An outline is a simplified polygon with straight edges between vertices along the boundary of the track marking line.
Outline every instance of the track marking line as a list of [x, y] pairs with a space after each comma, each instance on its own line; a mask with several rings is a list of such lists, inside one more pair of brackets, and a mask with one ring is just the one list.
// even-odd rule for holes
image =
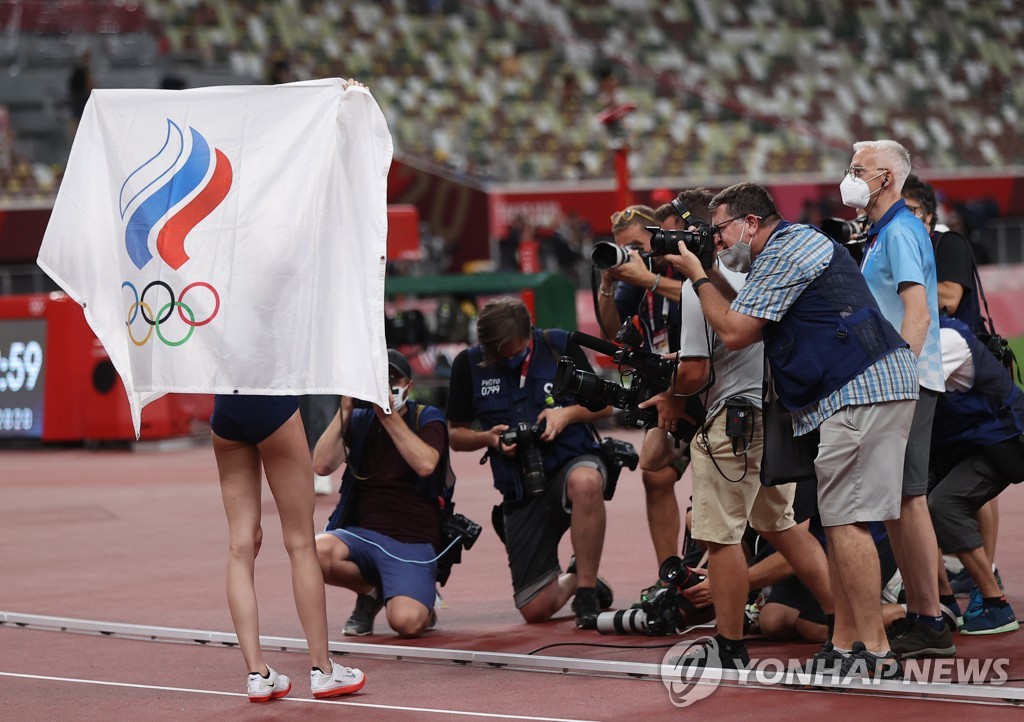
[[[497, 719], [522, 720], [528, 722], [598, 722], [594, 720], [573, 719], [505, 714], [434, 708], [378, 704], [346, 701], [338, 699], [327, 699], [323, 700], [285, 697], [274, 701], [297, 703], [339, 705], [385, 710], [419, 712]], [[0, 677], [7, 677], [33, 680], [50, 681], [147, 690], [247, 698], [247, 694], [214, 690], [209, 690], [95, 680], [28, 674], [0, 671]]]

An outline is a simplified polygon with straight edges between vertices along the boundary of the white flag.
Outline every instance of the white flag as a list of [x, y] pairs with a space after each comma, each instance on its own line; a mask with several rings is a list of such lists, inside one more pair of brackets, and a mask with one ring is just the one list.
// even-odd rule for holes
[[387, 226], [386, 185], [393, 144], [383, 115], [368, 90], [333, 79], [273, 86], [242, 86], [183, 90], [96, 90], [85, 108], [37, 262], [84, 309], [87, 320], [125, 382], [137, 436], [142, 406], [168, 392], [263, 394], [345, 394], [390, 407], [384, 335], [384, 282]]

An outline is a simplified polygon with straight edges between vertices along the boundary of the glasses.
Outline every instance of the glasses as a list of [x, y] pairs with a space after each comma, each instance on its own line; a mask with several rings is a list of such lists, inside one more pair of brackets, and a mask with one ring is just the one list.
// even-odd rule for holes
[[639, 209], [631, 208], [627, 208], [627, 209], [613, 213], [610, 218], [612, 224], [616, 225], [620, 223], [629, 223], [634, 217], [638, 216], [652, 223], [656, 223], [656, 220]]
[[[854, 178], [860, 178], [865, 171], [872, 170], [861, 166], [850, 166], [844, 173]], [[880, 168], [874, 168], [874, 170], [889, 172], [888, 168]]]
[[734, 221], [745, 217], [744, 215], [740, 215], [729, 219], [722, 222], [713, 226], [712, 227], [713, 234], [718, 236], [721, 241], [722, 239], [722, 230], [725, 226]]
[[905, 204], [908, 210], [909, 210], [916, 216], [923, 219], [923, 211], [922, 207], [918, 205], [914, 205], [910, 203], [905, 201]]

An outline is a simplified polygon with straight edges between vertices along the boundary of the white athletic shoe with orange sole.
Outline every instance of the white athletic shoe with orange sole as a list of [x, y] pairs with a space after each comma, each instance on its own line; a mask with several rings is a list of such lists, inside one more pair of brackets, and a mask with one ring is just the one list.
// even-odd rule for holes
[[364, 685], [366, 680], [364, 674], [361, 670], [347, 667], [337, 664], [332, 661], [332, 670], [330, 674], [314, 669], [310, 672], [311, 688], [314, 697], [319, 699], [335, 697], [353, 693], [359, 691]]
[[264, 702], [283, 697], [288, 694], [291, 688], [290, 680], [287, 676], [279, 674], [268, 665], [269, 673], [267, 679], [257, 673], [248, 674], [247, 687], [249, 701], [255, 703]]

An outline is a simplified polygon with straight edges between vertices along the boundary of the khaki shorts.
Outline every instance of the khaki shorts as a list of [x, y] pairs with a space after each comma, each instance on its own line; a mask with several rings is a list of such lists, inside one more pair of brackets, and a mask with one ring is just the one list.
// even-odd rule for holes
[[750, 421], [753, 426], [753, 436], [746, 455], [734, 455], [732, 441], [725, 433], [727, 412], [723, 409], [707, 427], [707, 445], [699, 432], [691, 443], [693, 488], [692, 535], [697, 540], [729, 545], [740, 543], [748, 521], [757, 532], [772, 532], [783, 531], [794, 526], [793, 501], [795, 493], [795, 483], [766, 488], [760, 484], [760, 464], [763, 447], [763, 424], [760, 410], [754, 408]]
[[843, 407], [821, 424], [819, 450], [814, 464], [818, 483], [818, 507], [822, 525], [827, 527], [875, 521], [899, 519], [903, 485], [902, 480], [907, 442], [915, 412], [916, 400], [902, 400], [874, 404]]

